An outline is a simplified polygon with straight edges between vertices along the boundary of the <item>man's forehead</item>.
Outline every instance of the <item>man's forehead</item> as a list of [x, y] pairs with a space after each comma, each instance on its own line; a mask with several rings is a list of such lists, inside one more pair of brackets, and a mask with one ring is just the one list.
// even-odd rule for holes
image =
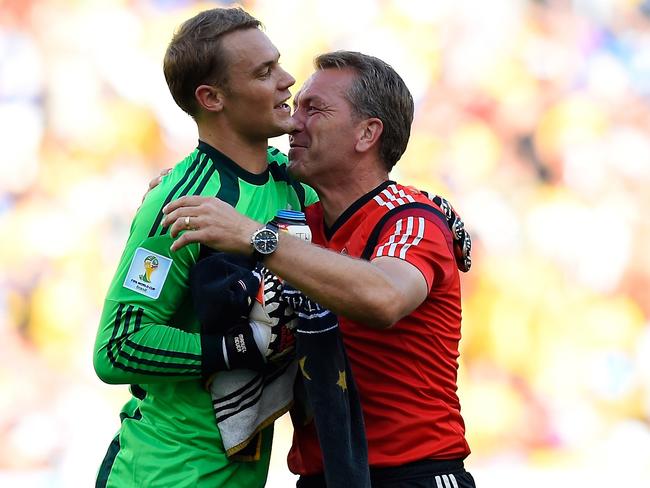
[[231, 65], [236, 65], [242, 68], [254, 68], [270, 62], [277, 61], [280, 56], [278, 49], [263, 32], [258, 29], [245, 29], [230, 33], [224, 37], [224, 46], [227, 50]]
[[340, 96], [344, 96], [350, 85], [351, 81], [351, 73], [346, 70], [332, 69], [327, 69], [323, 70], [318, 70], [309, 77], [302, 86], [294, 98], [294, 105], [300, 100], [322, 99], [326, 100]]

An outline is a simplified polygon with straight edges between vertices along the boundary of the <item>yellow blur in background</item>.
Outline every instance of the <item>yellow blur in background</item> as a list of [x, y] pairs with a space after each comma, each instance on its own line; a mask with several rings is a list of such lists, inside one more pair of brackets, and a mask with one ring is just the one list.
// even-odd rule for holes
[[[650, 1], [632, 0], [356, 0], [256, 0], [240, 4], [264, 22], [267, 33], [280, 50], [284, 67], [303, 83], [316, 53], [338, 49], [358, 50], [389, 61], [405, 79], [417, 102], [410, 146], [391, 177], [447, 197], [461, 214], [474, 239], [473, 269], [463, 277], [463, 335], [458, 389], [472, 453], [466, 462], [479, 487], [650, 486], [650, 52]], [[92, 370], [92, 347], [104, 296], [127, 237], [130, 221], [151, 178], [195, 148], [195, 124], [172, 102], [162, 75], [162, 56], [176, 26], [198, 11], [227, 3], [175, 0], [0, 0], [0, 431], [0, 487], [92, 487], [95, 473], [119, 423], [118, 412], [128, 393], [126, 387], [102, 385]], [[284, 464], [292, 429], [285, 417], [279, 421], [268, 487], [289, 487], [295, 482]], [[287, 150], [286, 137], [272, 143]]]

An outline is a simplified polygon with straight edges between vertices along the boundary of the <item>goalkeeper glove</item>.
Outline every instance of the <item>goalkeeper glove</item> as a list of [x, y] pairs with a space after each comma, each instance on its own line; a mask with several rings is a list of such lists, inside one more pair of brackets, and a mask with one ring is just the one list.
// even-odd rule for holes
[[255, 332], [262, 336], [261, 343], [266, 345], [265, 358], [272, 363], [277, 363], [293, 356], [295, 345], [295, 339], [291, 330], [295, 323], [293, 310], [282, 297], [283, 285], [282, 280], [265, 268], [261, 267], [259, 271], [262, 276], [262, 282], [250, 312], [249, 319], [251, 326], [255, 326]]

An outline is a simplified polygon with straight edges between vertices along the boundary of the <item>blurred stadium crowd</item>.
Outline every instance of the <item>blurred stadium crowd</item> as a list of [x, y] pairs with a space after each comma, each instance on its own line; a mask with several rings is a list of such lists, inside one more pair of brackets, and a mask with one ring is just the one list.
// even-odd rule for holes
[[[543, 486], [563, 480], [562, 486], [650, 485], [650, 120], [650, 2], [637, 0], [444, 0], [332, 0], [242, 1], [241, 5], [265, 22], [267, 33], [283, 54], [282, 63], [301, 82], [309, 75], [314, 54], [342, 47], [382, 57], [401, 73], [415, 96], [417, 111], [410, 145], [393, 178], [449, 197], [474, 237], [474, 267], [464, 278], [464, 328], [459, 391], [473, 453], [467, 461], [480, 486]], [[0, 0], [0, 286], [0, 486], [89, 486], [116, 427], [126, 388], [103, 386], [93, 373], [91, 351], [103, 298], [128, 233], [129, 223], [150, 178], [185, 154], [195, 143], [193, 123], [171, 101], [161, 72], [162, 55], [176, 25], [197, 11], [224, 3], [173, 0]], [[290, 432], [286, 420], [278, 425], [278, 447], [268, 486], [286, 486], [284, 456]], [[273, 142], [286, 150], [285, 137]]]

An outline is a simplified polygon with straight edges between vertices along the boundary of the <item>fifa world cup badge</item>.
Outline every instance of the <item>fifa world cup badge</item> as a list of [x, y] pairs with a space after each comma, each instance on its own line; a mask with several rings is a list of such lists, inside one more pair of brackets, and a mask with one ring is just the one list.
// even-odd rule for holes
[[126, 288], [138, 293], [154, 299], [159, 297], [166, 279], [172, 263], [172, 259], [166, 257], [141, 247], [136, 250], [128, 272], [123, 285]]

